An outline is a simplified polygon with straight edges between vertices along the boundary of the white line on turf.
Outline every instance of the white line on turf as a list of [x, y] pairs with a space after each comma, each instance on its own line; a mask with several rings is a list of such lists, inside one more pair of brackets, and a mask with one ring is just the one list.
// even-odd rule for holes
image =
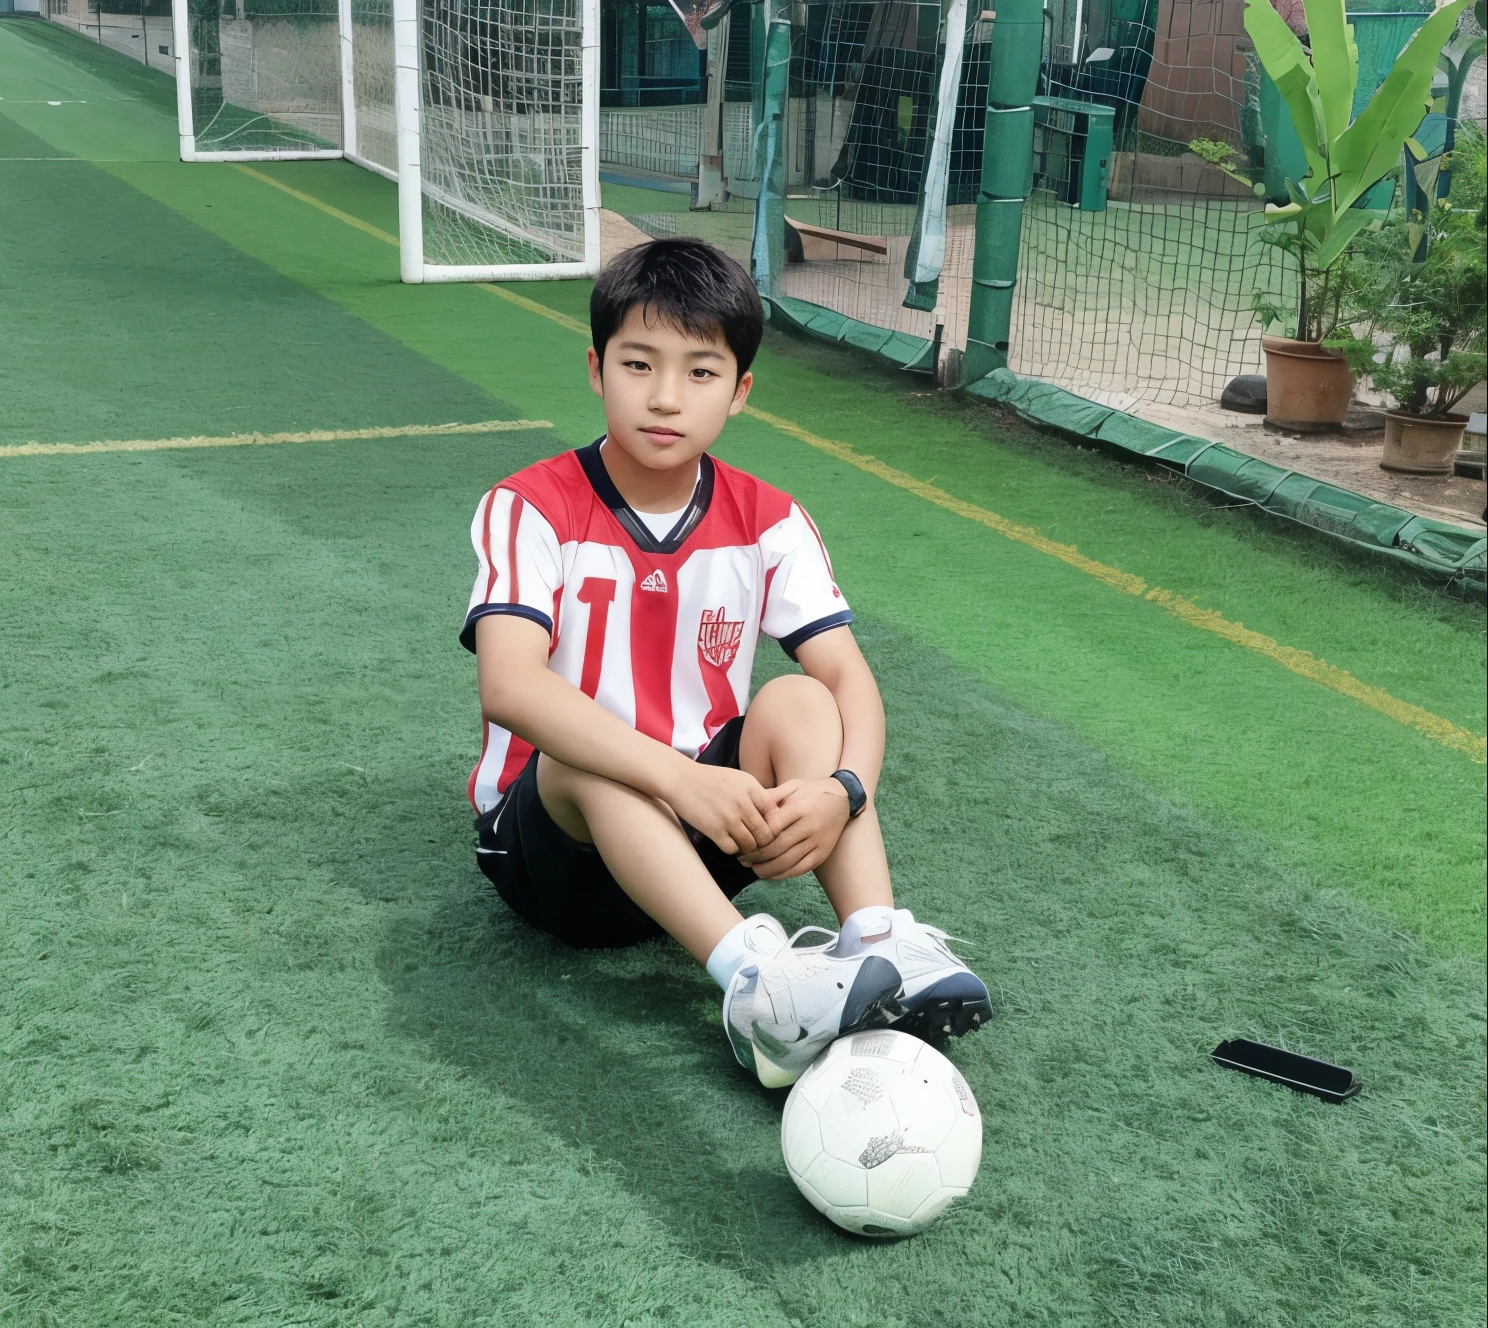
[[140, 440], [105, 440], [83, 443], [27, 443], [0, 447], [0, 458], [216, 448], [319, 442], [351, 441], [509, 432], [553, 428], [550, 421], [520, 419], [432, 425], [409, 425], [346, 430], [318, 430], [266, 434], [256, 433], [219, 436], [198, 436]]

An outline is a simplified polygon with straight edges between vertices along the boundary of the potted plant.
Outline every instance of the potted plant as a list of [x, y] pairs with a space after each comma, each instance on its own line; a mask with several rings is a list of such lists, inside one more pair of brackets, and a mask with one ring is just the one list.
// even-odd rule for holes
[[[1425, 20], [1357, 119], [1350, 118], [1358, 72], [1357, 46], [1341, 0], [1304, 0], [1310, 53], [1267, 0], [1246, 0], [1245, 25], [1261, 63], [1281, 94], [1301, 145], [1307, 169], [1301, 181], [1286, 180], [1290, 203], [1266, 206], [1261, 239], [1285, 251], [1298, 278], [1295, 302], [1288, 305], [1273, 293], [1257, 292], [1254, 305], [1265, 327], [1280, 325], [1290, 336], [1262, 335], [1267, 362], [1267, 417], [1283, 427], [1314, 432], [1338, 427], [1346, 417], [1355, 382], [1344, 351], [1328, 344], [1340, 332], [1350, 300], [1350, 247], [1362, 231], [1381, 220], [1378, 212], [1365, 205], [1373, 188], [1396, 169], [1403, 148], [1429, 109], [1432, 80], [1439, 56], [1470, 0], [1452, 0]], [[1227, 145], [1197, 140], [1191, 149], [1264, 195], [1264, 185], [1235, 171]]]
[[1484, 138], [1477, 126], [1468, 125], [1451, 157], [1454, 195], [1471, 200], [1464, 206], [1448, 197], [1433, 201], [1426, 213], [1390, 223], [1360, 246], [1347, 317], [1353, 328], [1336, 341], [1356, 373], [1369, 375], [1375, 387], [1395, 403], [1388, 412], [1382, 468], [1416, 474], [1450, 474], [1469, 418], [1452, 410], [1486, 376], [1485, 341], [1488, 337], [1488, 251], [1482, 183], [1484, 176]]

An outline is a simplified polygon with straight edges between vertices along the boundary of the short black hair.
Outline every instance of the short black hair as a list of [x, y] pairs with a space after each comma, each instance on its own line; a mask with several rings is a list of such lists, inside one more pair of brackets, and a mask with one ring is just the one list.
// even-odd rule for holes
[[606, 346], [630, 310], [640, 304], [648, 321], [654, 318], [691, 337], [710, 338], [720, 334], [736, 358], [739, 376], [749, 369], [763, 337], [764, 313], [755, 285], [740, 264], [714, 246], [698, 239], [680, 236], [657, 239], [622, 252], [600, 273], [589, 301], [592, 343], [602, 365]]

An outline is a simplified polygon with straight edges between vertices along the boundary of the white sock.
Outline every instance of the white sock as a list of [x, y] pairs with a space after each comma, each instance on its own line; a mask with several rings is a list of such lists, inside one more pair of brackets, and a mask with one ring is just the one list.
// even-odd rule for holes
[[855, 911], [843, 921], [835, 951], [845, 955], [855, 954], [861, 946], [864, 937], [879, 939], [892, 931], [895, 911], [891, 906], [868, 906]]
[[768, 914], [757, 914], [743, 920], [737, 924], [718, 942], [706, 963], [707, 971], [723, 990], [727, 990], [735, 974], [747, 962], [753, 962], [773, 956], [787, 939], [782, 925]]

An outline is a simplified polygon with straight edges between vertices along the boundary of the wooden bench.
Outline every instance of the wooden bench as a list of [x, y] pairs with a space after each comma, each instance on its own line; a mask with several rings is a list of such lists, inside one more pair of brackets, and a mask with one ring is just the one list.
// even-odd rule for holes
[[[887, 261], [888, 247], [887, 238], [859, 235], [808, 224], [787, 216], [787, 261], [828, 261], [842, 259], [862, 261]], [[800, 257], [794, 257], [791, 252], [796, 247], [790, 243], [792, 231], [800, 246]]]

